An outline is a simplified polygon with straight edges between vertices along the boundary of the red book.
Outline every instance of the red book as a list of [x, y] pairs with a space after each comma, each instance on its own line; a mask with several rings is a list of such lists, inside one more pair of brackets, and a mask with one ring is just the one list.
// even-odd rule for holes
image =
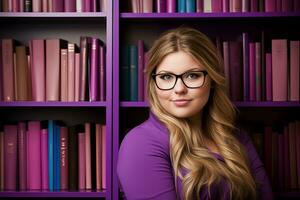
[[64, 0], [64, 12], [76, 12], [76, 0]]
[[48, 129], [42, 129], [41, 132], [41, 164], [42, 182], [42, 190], [48, 190], [49, 188], [49, 180], [48, 175], [49, 177], [48, 170]]
[[297, 41], [290, 41], [290, 73], [289, 88], [290, 86], [289, 99], [291, 101], [298, 101], [300, 100], [299, 96], [300, 89], [299, 84], [300, 86], [300, 61], [299, 63], [300, 56], [300, 52], [299, 48], [300, 46], [300, 42], [299, 40]]
[[80, 63], [81, 61], [80, 68], [80, 87], [79, 100], [81, 101], [85, 101], [88, 99], [89, 93], [89, 83], [88, 79], [89, 65], [89, 51], [90, 39], [92, 38], [86, 37], [81, 37], [80, 40]]
[[97, 191], [101, 190], [102, 188], [102, 143], [101, 130], [101, 126], [100, 124], [96, 124], [96, 187]]
[[229, 0], [222, 0], [222, 11], [225, 13], [230, 11], [229, 6]]
[[4, 190], [13, 191], [17, 189], [17, 138], [17, 126], [15, 125], [4, 125]]
[[67, 54], [68, 50], [66, 49], [61, 49], [60, 52], [61, 56], [60, 54], [60, 101], [62, 101], [66, 102], [68, 99], [68, 52]]
[[249, 1], [251, 0], [242, 0], [242, 12], [249, 12], [250, 10], [250, 2]]
[[67, 79], [67, 85], [68, 101], [74, 101], [75, 99], [75, 44], [68, 44], [68, 62]]
[[102, 189], [106, 189], [107, 188], [106, 183], [106, 157], [107, 159], [106, 154], [106, 125], [102, 125], [101, 127], [102, 127], [101, 131], [102, 139]]
[[68, 190], [68, 128], [66, 127], [60, 127], [60, 161], [61, 159], [60, 166], [60, 189], [63, 190]]
[[2, 74], [3, 100], [6, 101], [13, 101], [15, 100], [14, 91], [14, 71], [13, 73], [14, 64], [13, 59], [14, 61], [13, 54], [13, 40], [11, 39], [2, 39]]
[[12, 11], [15, 12], [20, 12], [20, 4], [19, 0], [12, 0], [12, 7], [13, 7]]
[[29, 121], [28, 124], [28, 150], [27, 155], [28, 169], [28, 175], [29, 185], [26, 187], [30, 190], [40, 190], [42, 181], [41, 180], [41, 126], [40, 121]]
[[285, 12], [291, 12], [293, 10], [292, 5], [293, 1], [292, 3], [292, 0], [282, 0], [282, 10], [280, 11]]
[[45, 41], [43, 40], [32, 40], [29, 45], [30, 49], [31, 63], [31, 70], [32, 100], [35, 101], [45, 101], [46, 99], [46, 77], [45, 56]]
[[91, 0], [84, 0], [84, 5], [83, 3], [84, 7], [84, 12], [91, 12], [92, 10], [92, 5], [90, 4], [92, 4]]
[[59, 81], [60, 73], [60, 49], [66, 49], [67, 47], [67, 41], [66, 41], [59, 39], [47, 39], [46, 42], [46, 100], [49, 101], [59, 101], [59, 93], [60, 79]]
[[277, 179], [278, 183], [278, 186], [279, 190], [283, 190], [284, 189], [283, 185], [284, 179], [284, 162], [283, 145], [284, 147], [283, 140], [283, 134], [278, 134], [278, 181]]
[[27, 166], [26, 161], [27, 163], [26, 144], [27, 144], [26, 137], [26, 124], [23, 122], [19, 122], [18, 125], [18, 156], [19, 182], [19, 190], [26, 190], [27, 188]]
[[79, 167], [78, 172], [78, 186], [79, 190], [85, 190], [86, 186], [86, 173], [85, 150], [85, 133], [78, 133], [78, 163]]
[[250, 90], [249, 77], [249, 38], [248, 33], [242, 33], [243, 43], [243, 100], [245, 101], [249, 101], [250, 99], [250, 95], [249, 88]]
[[289, 133], [288, 127], [284, 127], [284, 134], [283, 138], [284, 142], [284, 149], [283, 147], [284, 155], [284, 161], [283, 159], [284, 165], [284, 188], [290, 188], [290, 179], [291, 181], [290, 172], [290, 168], [289, 151], [289, 136], [288, 131]]
[[222, 12], [222, 0], [211, 0], [211, 8], [212, 12]]
[[288, 99], [288, 76], [287, 71], [288, 73], [287, 46], [287, 40], [285, 39], [273, 39], [272, 42], [272, 80], [273, 92], [272, 90], [273, 96], [273, 101], [287, 101]]
[[[143, 80], [144, 94], [144, 100], [147, 100], [147, 87], [146, 89], [147, 83], [147, 77], [146, 73], [143, 73], [144, 78]], [[149, 56], [148, 52], [144, 52], [144, 65], [145, 69], [149, 60]]]
[[265, 0], [265, 12], [276, 12], [276, 0]]
[[258, 0], [251, 0], [250, 3], [250, 11], [253, 12], [258, 12]]
[[3, 191], [4, 189], [4, 132], [2, 131], [0, 131], [0, 191]]
[[271, 53], [266, 53], [266, 100], [268, 101], [272, 101], [273, 97], [272, 99], [272, 57]]
[[300, 186], [300, 175], [299, 177], [300, 169], [300, 144], [299, 146], [300, 140], [300, 121], [296, 121], [296, 131], [295, 129], [296, 135], [295, 133], [296, 137], [296, 155], [297, 159], [296, 157], [297, 169], [297, 179], [298, 189]]
[[75, 95], [74, 99], [75, 101], [79, 101], [80, 87], [80, 53], [75, 53]]

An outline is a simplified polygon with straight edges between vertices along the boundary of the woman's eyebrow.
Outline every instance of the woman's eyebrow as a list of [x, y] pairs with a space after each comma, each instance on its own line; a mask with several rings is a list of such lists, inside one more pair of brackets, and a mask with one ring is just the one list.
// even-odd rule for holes
[[[200, 71], [205, 70], [200, 68], [201, 67], [195, 67], [197, 68], [193, 68], [189, 69], [182, 73], [182, 74], [187, 72], [194, 71]], [[177, 74], [175, 72], [164, 70], [160, 70], [162, 71], [157, 72], [157, 74], [164, 73], [168, 73]]]

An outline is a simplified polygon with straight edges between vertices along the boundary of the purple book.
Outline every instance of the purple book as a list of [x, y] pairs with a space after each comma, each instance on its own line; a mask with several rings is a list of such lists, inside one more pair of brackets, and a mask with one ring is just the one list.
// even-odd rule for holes
[[268, 101], [272, 101], [273, 97], [272, 99], [272, 57], [271, 53], [266, 53], [266, 100]]
[[167, 12], [170, 13], [175, 13], [177, 9], [176, 6], [176, 0], [167, 0], [166, 5], [167, 3]]
[[26, 124], [23, 122], [19, 122], [18, 125], [18, 152], [19, 178], [19, 190], [26, 190], [27, 188], [27, 172], [26, 163], [27, 159], [26, 148]]
[[281, 12], [282, 10], [282, 0], [275, 0], [276, 2], [276, 10], [277, 12]]
[[248, 33], [244, 33], [242, 34], [243, 40], [243, 99], [244, 101], [248, 101], [250, 100], [249, 89], [249, 38]]
[[28, 176], [29, 182], [28, 189], [31, 190], [40, 190], [41, 188], [41, 125], [40, 121], [29, 121], [28, 124], [28, 151], [27, 155], [28, 169]]
[[222, 9], [224, 13], [225, 13], [230, 11], [229, 6], [229, 0], [222, 0]]
[[83, 3], [84, 7], [84, 10], [85, 8], [84, 12], [91, 12], [92, 10], [92, 5], [90, 4], [92, 4], [91, 0], [84, 0], [84, 5]]
[[100, 45], [99, 48], [100, 60], [99, 64], [100, 62], [100, 101], [105, 101], [106, 99], [106, 63], [106, 54], [105, 47], [104, 45]]
[[64, 0], [64, 12], [76, 12], [76, 0]]
[[143, 101], [144, 99], [144, 87], [143, 83], [144, 75], [144, 44], [143, 40], [138, 40], [138, 101]]
[[166, 2], [167, 4], [166, 0], [157, 0], [156, 3], [156, 12], [159, 13], [165, 13], [167, 9], [167, 7]]
[[49, 0], [52, 1], [52, 12], [64, 12], [64, 1], [60, 0]]
[[261, 95], [262, 94], [261, 89], [261, 82], [262, 75], [261, 77], [262, 72], [261, 65], [261, 43], [257, 42], [255, 44], [255, 77], [256, 93], [256, 101], [260, 101], [262, 100]]
[[99, 87], [98, 80], [99, 76], [98, 67], [99, 44], [99, 40], [96, 38], [92, 38], [92, 42], [90, 52], [91, 52], [90, 57], [91, 55], [91, 63], [90, 80], [90, 101], [97, 101], [99, 100], [99, 96], [98, 92], [99, 90], [98, 85]]
[[250, 11], [253, 12], [258, 12], [258, 0], [251, 0], [250, 3]]
[[250, 96], [250, 101], [256, 101], [256, 90], [255, 71], [255, 43], [249, 43], [249, 76], [250, 74], [249, 78]]
[[41, 132], [41, 165], [42, 183], [42, 190], [47, 190], [49, 189], [48, 184], [49, 184], [48, 173], [48, 129], [42, 129]]
[[17, 137], [17, 126], [15, 125], [4, 125], [4, 190], [11, 191], [15, 191], [17, 188]]

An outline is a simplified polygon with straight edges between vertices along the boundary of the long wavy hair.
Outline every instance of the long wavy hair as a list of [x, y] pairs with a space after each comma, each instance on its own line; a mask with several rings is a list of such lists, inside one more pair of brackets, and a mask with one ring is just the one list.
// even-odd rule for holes
[[[255, 199], [257, 198], [255, 181], [250, 171], [248, 158], [245, 150], [234, 134], [235, 130], [236, 110], [226, 93], [226, 84], [223, 67], [223, 62], [218, 50], [207, 36], [195, 29], [187, 27], [180, 27], [163, 33], [160, 38], [155, 41], [148, 54], [148, 63], [146, 67], [147, 81], [147, 92], [151, 110], [154, 115], [166, 126], [169, 131], [170, 139], [170, 155], [175, 177], [175, 185], [177, 189], [177, 177], [182, 178], [182, 192], [183, 198], [187, 200], [194, 199], [200, 199], [201, 190], [207, 187], [210, 195], [210, 189], [212, 185], [219, 184], [224, 180], [230, 189], [230, 199]], [[205, 67], [212, 82], [209, 100], [203, 109], [201, 121], [201, 128], [192, 126], [189, 119], [177, 118], [168, 113], [162, 106], [157, 98], [154, 80], [150, 77], [162, 60], [168, 55], [179, 51], [183, 51], [191, 56]], [[221, 155], [224, 159], [224, 162], [218, 160], [205, 146], [204, 138], [208, 139], [216, 144]], [[182, 170], [188, 172], [183, 176]]]

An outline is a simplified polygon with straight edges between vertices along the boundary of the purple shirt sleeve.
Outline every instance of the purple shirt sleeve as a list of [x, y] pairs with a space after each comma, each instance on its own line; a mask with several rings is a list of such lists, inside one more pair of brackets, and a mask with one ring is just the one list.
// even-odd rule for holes
[[239, 139], [240, 141], [244, 146], [248, 154], [250, 165], [251, 170], [253, 175], [255, 179], [258, 184], [258, 199], [265, 200], [271, 200], [273, 199], [273, 195], [269, 180], [266, 174], [266, 172], [263, 164], [260, 159], [254, 146], [248, 134], [243, 131], [242, 130], [239, 134]]
[[147, 129], [139, 126], [128, 133], [122, 142], [120, 148], [117, 168], [117, 172], [122, 189], [125, 194], [127, 200], [133, 200], [138, 199], [151, 200], [172, 200], [176, 199], [176, 195], [172, 168], [170, 165], [170, 159], [168, 155], [168, 145], [165, 145], [167, 141], [167, 137], [165, 137], [160, 133], [152, 133], [155, 129], [150, 132], [148, 127]]

